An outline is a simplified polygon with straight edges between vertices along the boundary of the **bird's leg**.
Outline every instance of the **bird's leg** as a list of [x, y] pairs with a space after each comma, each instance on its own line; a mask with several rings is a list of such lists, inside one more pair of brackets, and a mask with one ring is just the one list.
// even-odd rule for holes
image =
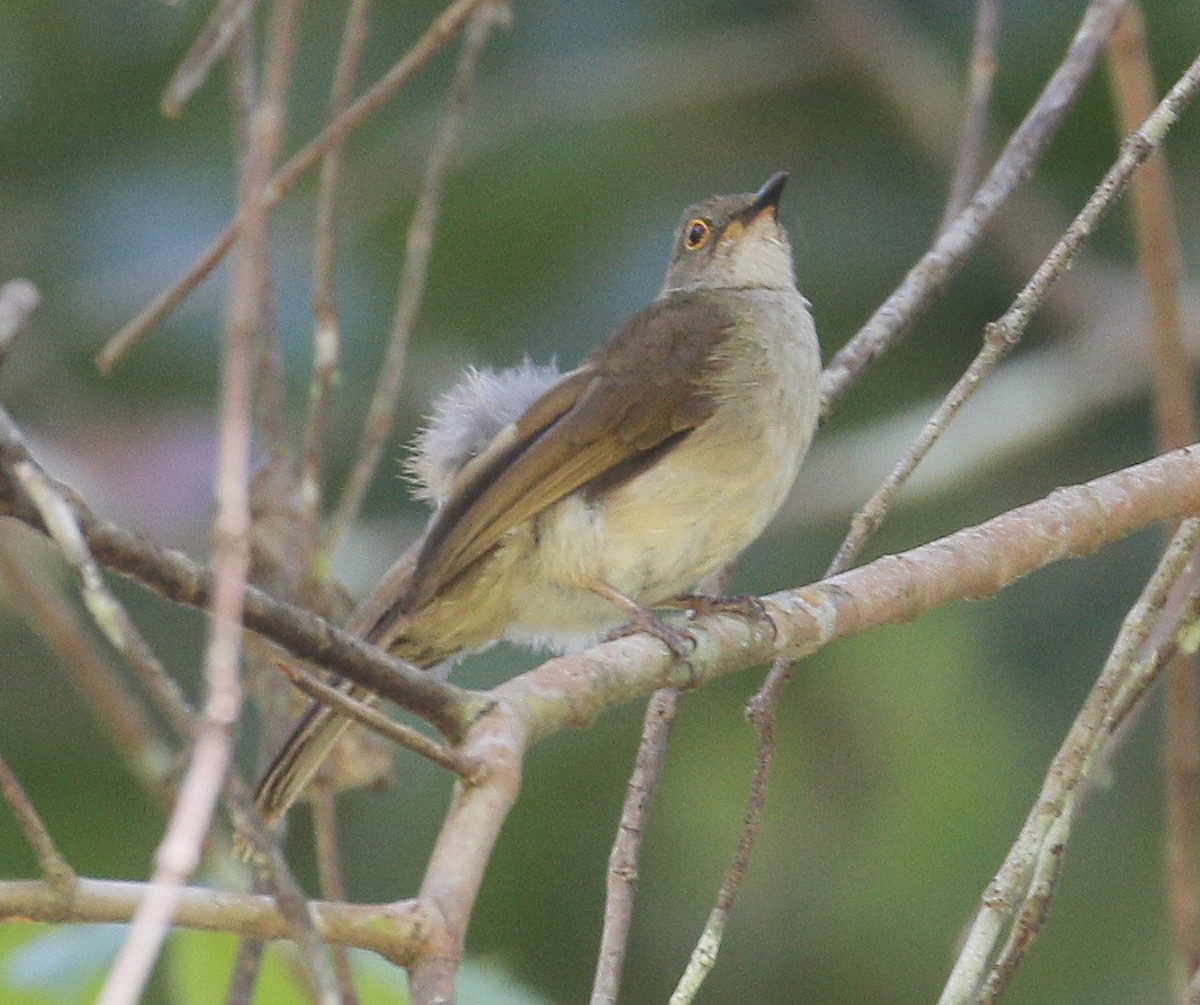
[[774, 623], [769, 617], [761, 600], [751, 595], [738, 595], [727, 597], [722, 597], [699, 593], [688, 593], [665, 599], [655, 605], [665, 608], [686, 610], [694, 616], [701, 616], [717, 614], [730, 614], [742, 617], [752, 621], [765, 622], [775, 631]]
[[695, 647], [695, 640], [687, 631], [665, 623], [650, 610], [602, 580], [598, 579], [589, 584], [589, 589], [613, 603], [628, 613], [631, 619], [631, 624], [618, 629], [607, 638], [611, 640], [640, 632], [646, 632], [661, 640], [677, 658], [685, 659]]

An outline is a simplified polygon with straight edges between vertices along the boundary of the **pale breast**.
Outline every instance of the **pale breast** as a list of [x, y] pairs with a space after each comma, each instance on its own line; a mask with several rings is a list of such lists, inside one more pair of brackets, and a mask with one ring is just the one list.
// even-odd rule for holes
[[714, 395], [718, 404], [712, 416], [644, 471], [596, 499], [578, 492], [550, 508], [538, 522], [540, 540], [528, 555], [527, 603], [521, 603], [515, 634], [554, 636], [557, 624], [575, 631], [582, 616], [604, 627], [622, 623], [626, 616], [580, 588], [599, 578], [641, 603], [651, 604], [689, 589], [700, 579], [728, 563], [758, 536], [781, 506], [794, 481], [815, 426], [818, 406], [819, 354], [813, 324], [804, 299], [796, 292], [755, 290], [738, 294], [739, 337], [722, 347]]

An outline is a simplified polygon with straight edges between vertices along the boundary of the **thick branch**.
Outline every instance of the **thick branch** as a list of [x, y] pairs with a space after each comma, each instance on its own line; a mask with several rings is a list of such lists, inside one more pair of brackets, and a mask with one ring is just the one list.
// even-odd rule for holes
[[643, 634], [620, 639], [579, 654], [552, 660], [495, 688], [489, 696], [522, 710], [532, 742], [567, 726], [585, 726], [604, 711], [664, 687], [691, 688], [719, 676], [768, 663], [777, 656], [804, 657], [832, 641], [887, 624], [904, 623], [945, 602], [991, 596], [1010, 583], [1054, 561], [1082, 557], [1143, 527], [1200, 514], [1200, 445], [1192, 445], [1078, 486], [1058, 489], [1045, 498], [898, 555], [888, 556], [811, 586], [779, 592], [762, 598], [770, 622], [726, 615], [700, 617], [688, 626], [698, 645], [686, 664], [672, 659], [664, 644]]

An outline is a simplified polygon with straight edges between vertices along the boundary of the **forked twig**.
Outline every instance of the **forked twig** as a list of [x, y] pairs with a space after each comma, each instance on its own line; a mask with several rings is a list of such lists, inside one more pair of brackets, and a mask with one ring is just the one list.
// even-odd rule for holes
[[[244, 624], [299, 659], [319, 664], [354, 681], [428, 721], [448, 736], [458, 736], [486, 707], [486, 701], [476, 694], [412, 667], [304, 609], [276, 600], [258, 587], [247, 586], [244, 597]], [[18, 489], [26, 469], [31, 470], [63, 507], [63, 516], [74, 524], [87, 545], [87, 558], [134, 579], [170, 601], [198, 608], [210, 606], [214, 585], [212, 572], [177, 551], [161, 548], [112, 523], [98, 518], [74, 491], [52, 478], [33, 460], [19, 431], [0, 405], [0, 513], [20, 520], [38, 531], [53, 536], [46, 518]], [[117, 622], [109, 639], [132, 660], [181, 736], [191, 736], [191, 709], [174, 682], [156, 663], [146, 666], [133, 642], [142, 642], [135, 626], [128, 619]], [[123, 611], [106, 597], [100, 601], [100, 614]]]
[[430, 739], [418, 731], [392, 719], [372, 706], [354, 698], [338, 688], [327, 684], [301, 666], [290, 660], [278, 660], [277, 667], [296, 688], [311, 697], [338, 710], [342, 714], [400, 746], [410, 750], [465, 779], [473, 778], [480, 771], [480, 766], [467, 760], [455, 749]]
[[[1200, 611], [1200, 572], [1194, 564], [1200, 539], [1200, 519], [1192, 518], [1183, 523], [1133, 608], [1129, 611], [1111, 654], [1050, 767], [1041, 790], [1005, 862], [984, 893], [982, 903], [939, 1001], [939, 1005], [980, 1005], [994, 1001], [1004, 989], [1038, 931], [1048, 905], [1063, 850], [1086, 778], [1100, 761], [1109, 738], [1140, 699], [1159, 671], [1183, 644], [1194, 648]], [[1010, 933], [1002, 949], [995, 951], [1007, 924]]]
[[[290, 69], [297, 0], [275, 0], [266, 45], [269, 54], [263, 96], [252, 117], [238, 194], [247, 239], [235, 263], [220, 396], [217, 469], [214, 486], [217, 508], [214, 524], [214, 586], [204, 665], [207, 699], [196, 725], [190, 761], [158, 851], [147, 897], [138, 909], [98, 997], [99, 1005], [131, 1005], [139, 999], [161, 950], [186, 878], [195, 870], [232, 760], [232, 728], [241, 710], [241, 687], [239, 677], [243, 623], [243, 596], [249, 569], [249, 490], [252, 429], [252, 376], [255, 344], [261, 340], [267, 285], [266, 212], [259, 200], [274, 158]], [[305, 954], [303, 963], [323, 1005], [337, 1005], [337, 985], [325, 953]], [[306, 910], [293, 915], [303, 945], [320, 945]]]
[[1136, 170], [1160, 144], [1200, 85], [1200, 58], [1196, 59], [1140, 128], [1124, 138], [1118, 157], [1081, 210], [1008, 309], [1000, 318], [986, 326], [983, 347], [923, 428], [911, 449], [897, 464], [870, 500], [854, 516], [851, 527], [826, 575], [832, 575], [848, 567], [865, 542], [883, 520], [892, 500], [956, 415], [998, 363], [1018, 344], [1031, 318], [1062, 274], [1068, 269], [1084, 243], [1128, 185]]
[[[1161, 151], [1150, 158], [1131, 183], [1131, 221], [1150, 317], [1149, 335], [1153, 381], [1153, 405], [1160, 446], [1168, 450], [1197, 440], [1192, 388], [1194, 371], [1184, 341], [1179, 289], [1183, 266], [1174, 217], [1166, 160]], [[1163, 728], [1163, 760], [1165, 812], [1165, 890], [1174, 952], [1177, 990], [1200, 965], [1200, 868], [1197, 863], [1200, 835], [1195, 809], [1200, 799], [1200, 694], [1195, 657], [1180, 654], [1166, 667], [1167, 695]], [[1155, 94], [1140, 5], [1132, 2], [1119, 20], [1109, 44], [1110, 75], [1120, 130], [1128, 133], [1153, 109]]]

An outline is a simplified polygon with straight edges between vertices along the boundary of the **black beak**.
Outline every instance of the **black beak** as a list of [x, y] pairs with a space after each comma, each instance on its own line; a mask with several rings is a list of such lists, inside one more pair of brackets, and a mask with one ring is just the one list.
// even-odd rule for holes
[[776, 212], [784, 187], [790, 175], [785, 171], [779, 171], [772, 175], [754, 196], [752, 201], [744, 210], [737, 214], [743, 223], [750, 223], [765, 211], [770, 210]]

